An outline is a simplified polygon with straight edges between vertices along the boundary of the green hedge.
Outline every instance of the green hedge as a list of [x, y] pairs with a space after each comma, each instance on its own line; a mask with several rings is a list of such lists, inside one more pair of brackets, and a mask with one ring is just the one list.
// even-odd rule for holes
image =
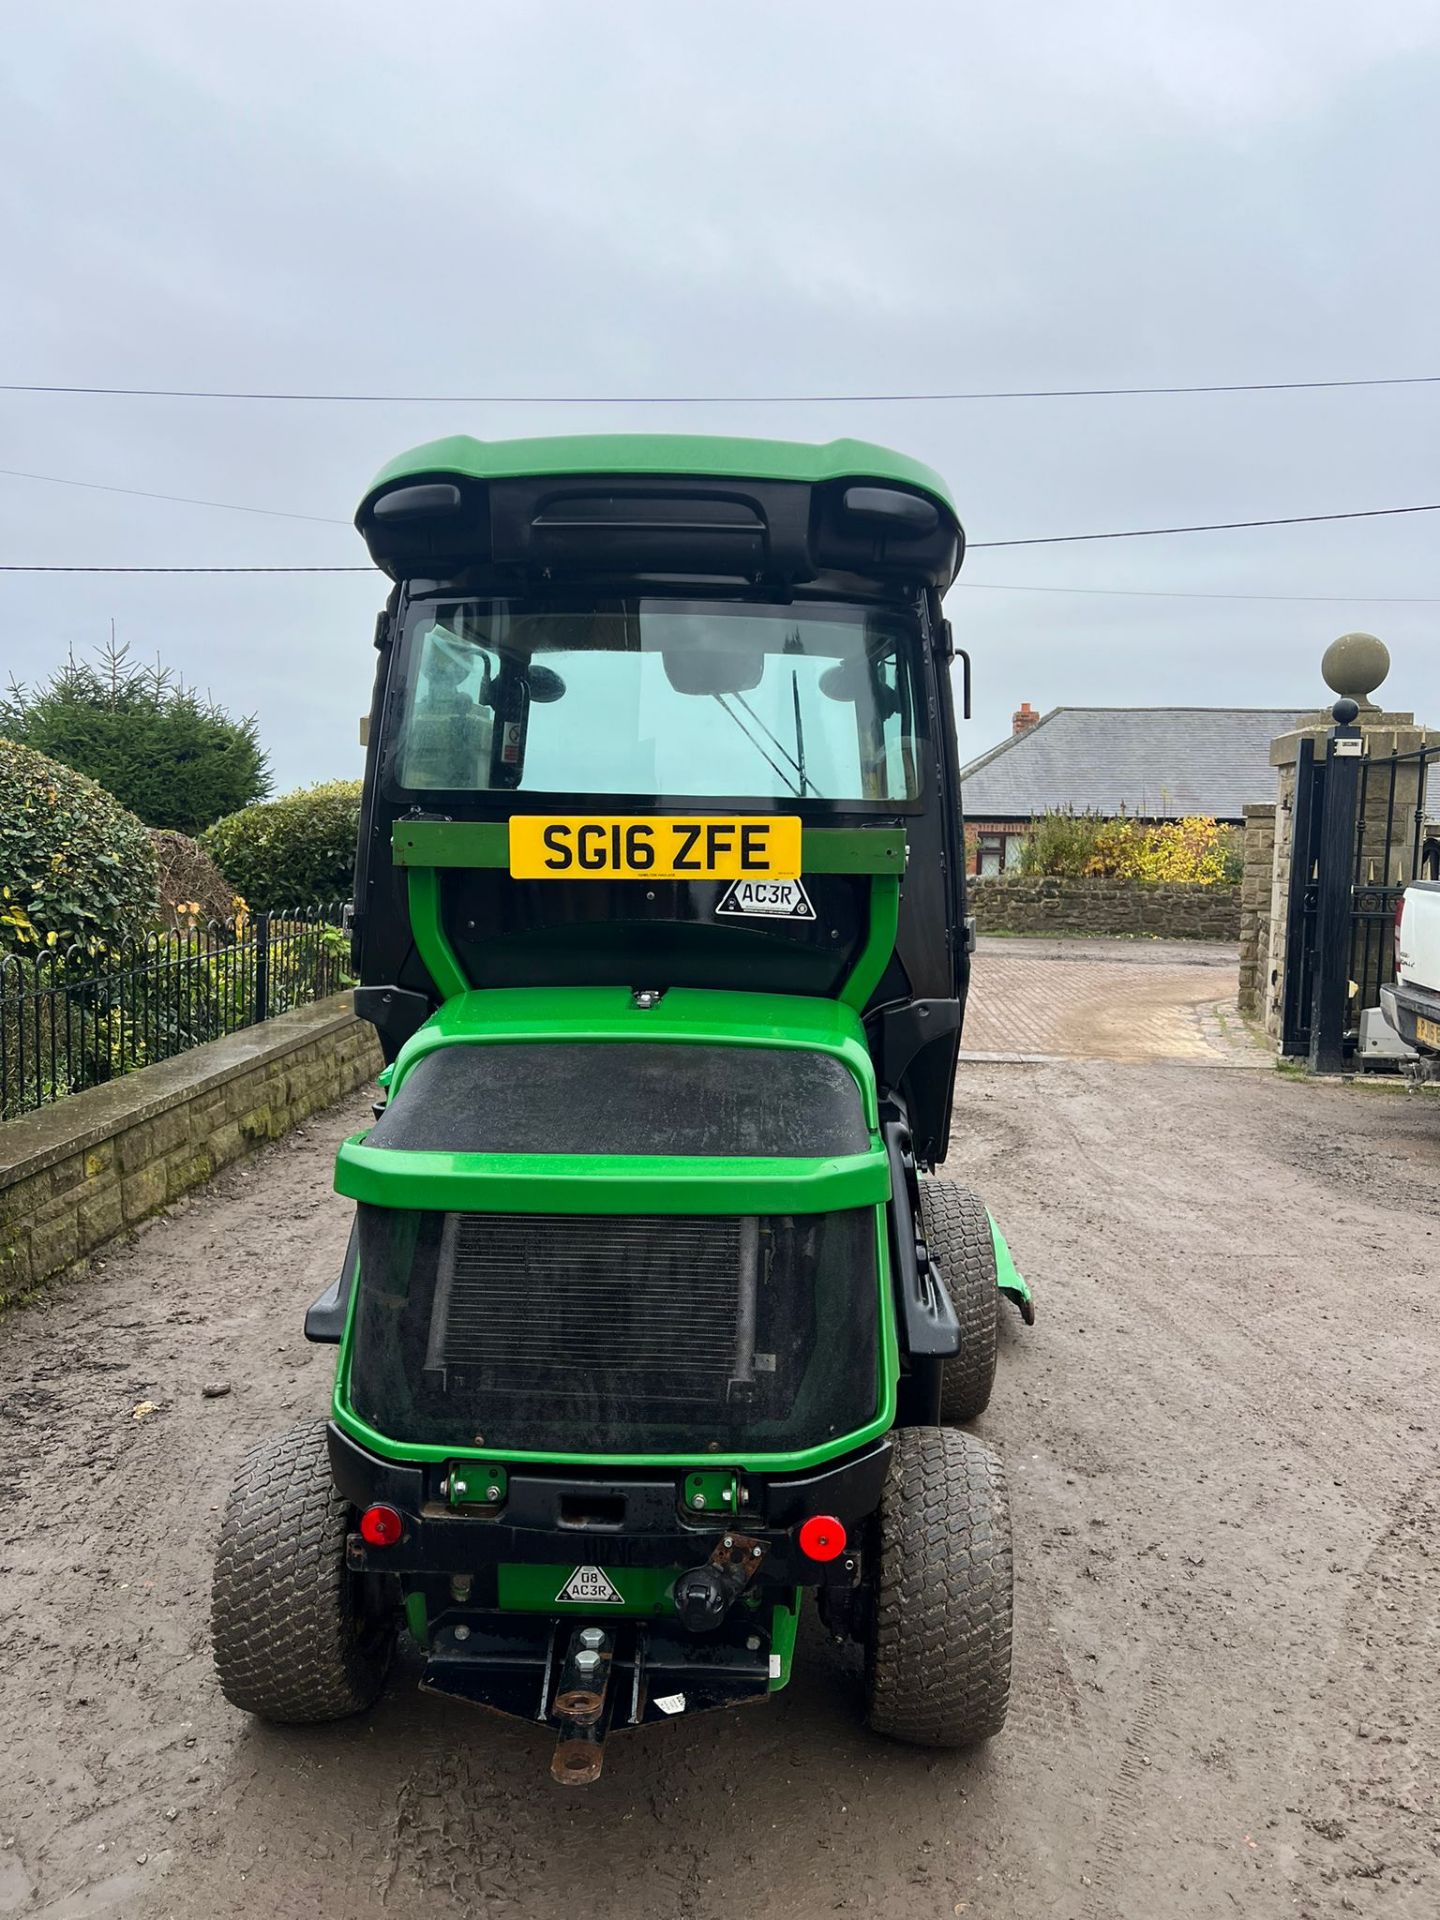
[[0, 952], [32, 953], [40, 949], [79, 946], [92, 953], [137, 941], [152, 927], [157, 907], [158, 860], [144, 825], [94, 781], [30, 748], [0, 738]]
[[346, 900], [350, 897], [360, 809], [361, 781], [330, 781], [246, 808], [215, 823], [199, 839], [228, 882], [254, 911], [275, 911], [316, 902]]

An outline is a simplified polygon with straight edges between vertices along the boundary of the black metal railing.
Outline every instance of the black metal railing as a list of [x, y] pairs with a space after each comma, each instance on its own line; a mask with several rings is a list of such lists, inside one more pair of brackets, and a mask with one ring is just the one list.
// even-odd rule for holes
[[1393, 929], [1396, 909], [1408, 882], [1427, 876], [1437, 857], [1437, 769], [1440, 765], [1440, 744], [1430, 744], [1414, 750], [1362, 761], [1359, 774], [1356, 841], [1351, 891], [1351, 975], [1355, 988], [1352, 998], [1356, 1012], [1378, 1005], [1380, 988], [1394, 980]]
[[137, 947], [91, 955], [76, 947], [0, 956], [0, 1121], [13, 1118], [339, 991], [350, 979], [344, 905], [333, 903], [153, 934]]

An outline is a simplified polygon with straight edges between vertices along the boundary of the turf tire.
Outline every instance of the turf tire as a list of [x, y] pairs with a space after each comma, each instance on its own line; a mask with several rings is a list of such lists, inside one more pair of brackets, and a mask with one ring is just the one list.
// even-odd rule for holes
[[361, 1583], [346, 1567], [346, 1536], [351, 1524], [350, 1509], [332, 1486], [324, 1422], [315, 1420], [259, 1445], [247, 1456], [228, 1501], [221, 1526], [212, 1585], [212, 1647], [221, 1690], [230, 1704], [272, 1722], [303, 1724], [338, 1719], [369, 1707], [383, 1687], [396, 1639], [392, 1624], [367, 1620], [361, 1606]]
[[999, 1296], [995, 1253], [988, 1212], [977, 1194], [949, 1180], [921, 1176], [922, 1208], [927, 1245], [938, 1265], [961, 1328], [960, 1352], [943, 1365], [940, 1418], [948, 1426], [969, 1422], [983, 1412], [991, 1399], [997, 1362]]
[[897, 1430], [878, 1518], [878, 1562], [867, 1641], [866, 1682], [868, 1720], [873, 1730], [917, 1746], [962, 1748], [997, 1735], [1004, 1726], [1009, 1700], [1013, 1606], [1011, 1529], [1004, 1471], [999, 1454], [974, 1435], [948, 1428], [912, 1428]]

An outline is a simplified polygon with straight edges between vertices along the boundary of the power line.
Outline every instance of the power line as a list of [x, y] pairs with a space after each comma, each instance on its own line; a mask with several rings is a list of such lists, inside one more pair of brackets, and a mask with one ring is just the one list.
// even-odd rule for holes
[[[967, 541], [967, 551], [1024, 546], [1049, 545], [1315, 523], [1440, 511], [1440, 503], [1435, 504], [1274, 518], [1052, 536], [1040, 536], [994, 541]], [[172, 503], [347, 527], [353, 523], [339, 518], [146, 490], [0, 467], [0, 476]], [[205, 571], [213, 569], [161, 568], [154, 571]], [[256, 571], [281, 571], [259, 567]]]
[[1440, 511], [1440, 502], [1434, 504], [1245, 520], [1226, 523], [1210, 523], [1055, 536], [1032, 537], [995, 541], [967, 542], [967, 551], [1135, 538], [1318, 523], [1433, 512]]
[[336, 566], [254, 565], [215, 566], [203, 565], [169, 565], [163, 566], [0, 563], [0, 572], [10, 573], [139, 575], [179, 574], [198, 575], [339, 574], [374, 574], [375, 568], [363, 565]]
[[322, 516], [146, 490], [0, 467], [0, 476], [178, 504], [305, 521], [313, 523], [350, 526], [351, 522], [328, 516]]
[[[967, 543], [967, 551], [1125, 539], [1334, 522], [1440, 511], [1440, 503], [1433, 504], [1246, 520], [1226, 523], [1201, 523], [1165, 527]], [[139, 574], [149, 573], [218, 574], [359, 573], [373, 570], [359, 565], [294, 566], [290, 565], [199, 566], [191, 565], [136, 566], [0, 563], [0, 572], [28, 572]], [[1058, 591], [1105, 591], [1100, 589], [1054, 589]], [[225, 505], [221, 503], [184, 502], [188, 504]]]
[[1439, 374], [1426, 376], [1389, 376], [1342, 379], [1049, 389], [904, 392], [688, 394], [554, 394], [532, 393], [438, 394], [322, 392], [209, 389], [169, 389], [70, 384], [0, 383], [0, 392], [41, 395], [320, 404], [606, 406], [725, 406], [732, 405], [968, 403], [972, 402], [1239, 394], [1400, 387], [1440, 384]]
[[1211, 592], [1207, 591], [1128, 589], [988, 582], [971, 580], [962, 575], [957, 584], [963, 590], [1113, 597], [1131, 597], [1231, 601], [1256, 601], [1282, 603], [1431, 605], [1440, 603], [1440, 596], [1398, 596], [1382, 594], [1327, 595]]
[[[1297, 604], [1361, 604], [1440, 605], [1440, 596], [1402, 596], [1367, 594], [1343, 595], [1300, 595], [1026, 585], [968, 580], [963, 577], [956, 584], [963, 590], [1116, 597], [1132, 597]], [[0, 573], [139, 575], [258, 575], [373, 574], [376, 569], [362, 565], [340, 566], [151, 566], [39, 565], [0, 563]]]

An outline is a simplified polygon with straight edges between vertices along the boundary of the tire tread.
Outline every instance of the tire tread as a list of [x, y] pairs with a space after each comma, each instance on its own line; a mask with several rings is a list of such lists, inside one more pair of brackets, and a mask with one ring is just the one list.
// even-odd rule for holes
[[922, 1175], [921, 1190], [926, 1237], [961, 1325], [960, 1353], [943, 1365], [940, 1418], [946, 1426], [968, 1423], [985, 1410], [992, 1395], [998, 1355], [999, 1297], [995, 1253], [988, 1213], [979, 1195], [953, 1181]]
[[358, 1585], [345, 1566], [350, 1514], [331, 1479], [324, 1421], [313, 1421], [257, 1445], [244, 1461], [222, 1520], [213, 1576], [211, 1618], [213, 1656], [221, 1690], [230, 1704], [270, 1721], [300, 1724], [336, 1719], [365, 1709], [379, 1695], [394, 1642], [364, 1620], [359, 1610]]
[[1013, 1571], [1009, 1508], [1003, 1464], [998, 1453], [974, 1435], [950, 1428], [911, 1428], [897, 1432], [879, 1518], [879, 1565], [867, 1667], [868, 1718], [874, 1730], [913, 1744], [936, 1747], [967, 1747], [1001, 1732], [1008, 1711], [1013, 1623]]

